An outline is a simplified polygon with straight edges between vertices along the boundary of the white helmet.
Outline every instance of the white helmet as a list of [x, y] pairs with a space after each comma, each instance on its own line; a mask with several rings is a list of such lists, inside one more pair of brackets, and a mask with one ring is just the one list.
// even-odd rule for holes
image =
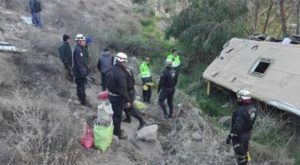
[[86, 39], [86, 37], [82, 34], [77, 34], [75, 38], [75, 41], [81, 41], [81, 40], [85, 41]]
[[236, 94], [238, 99], [245, 100], [251, 100], [251, 93], [249, 91], [245, 90], [239, 90], [239, 92], [238, 90]]
[[116, 54], [115, 60], [121, 62], [126, 62], [127, 64], [128, 59], [127, 55], [125, 53], [121, 52], [120, 52]]

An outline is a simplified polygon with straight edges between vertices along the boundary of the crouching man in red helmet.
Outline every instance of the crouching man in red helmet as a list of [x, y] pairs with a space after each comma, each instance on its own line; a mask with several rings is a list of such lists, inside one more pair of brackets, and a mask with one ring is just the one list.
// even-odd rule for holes
[[232, 115], [231, 122], [231, 129], [230, 133], [227, 138], [226, 141], [227, 144], [232, 144], [234, 149], [238, 164], [241, 165], [246, 165], [248, 161], [248, 152], [249, 142], [254, 123], [255, 122], [257, 109], [253, 106], [251, 99], [251, 94], [249, 91], [245, 90], [241, 90], [237, 92], [238, 105], [239, 104], [235, 110]]

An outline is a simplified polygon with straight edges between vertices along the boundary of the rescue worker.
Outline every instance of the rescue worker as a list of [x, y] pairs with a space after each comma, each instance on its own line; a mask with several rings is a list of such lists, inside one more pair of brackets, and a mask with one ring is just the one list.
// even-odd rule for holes
[[72, 65], [72, 52], [70, 44], [71, 44], [71, 40], [69, 36], [65, 34], [63, 36], [63, 41], [62, 45], [58, 48], [59, 55], [64, 65], [66, 72], [66, 77], [69, 81], [73, 82]]
[[86, 106], [91, 107], [91, 104], [87, 101], [85, 91], [85, 84], [87, 80], [88, 70], [87, 64], [85, 63], [83, 49], [84, 48], [86, 43], [86, 39], [84, 35], [82, 34], [77, 34], [75, 39], [77, 43], [74, 49], [73, 56], [73, 71], [75, 78], [75, 82], [77, 86], [77, 95], [79, 100], [82, 105]]
[[126, 118], [122, 121], [124, 122], [131, 123], [131, 117], [129, 116], [132, 116], [138, 120], [139, 121], [139, 125], [138, 130], [144, 127], [145, 123], [139, 112], [136, 108], [133, 107], [133, 103], [135, 99], [135, 87], [134, 89], [135, 84], [135, 80], [133, 72], [127, 67], [127, 87], [130, 99], [130, 102], [131, 106], [124, 109], [126, 116]]
[[246, 165], [250, 156], [248, 152], [249, 142], [254, 123], [255, 122], [257, 109], [255, 108], [251, 102], [251, 94], [249, 91], [245, 90], [241, 90], [237, 92], [238, 106], [235, 110], [232, 115], [231, 124], [231, 129], [230, 133], [227, 138], [226, 141], [227, 144], [232, 144], [234, 149], [238, 164], [241, 165]]
[[111, 70], [111, 71], [107, 73], [107, 87], [109, 91], [109, 101], [111, 102], [113, 111], [113, 121], [114, 129], [113, 133], [121, 139], [127, 139], [127, 137], [121, 129], [122, 115], [124, 109], [132, 106], [130, 102], [130, 97], [128, 92], [128, 88], [127, 79], [128, 81], [126, 65], [127, 65], [127, 55], [124, 53], [120, 52], [118, 53], [117, 53], [114, 61], [114, 65]]
[[97, 67], [101, 74], [101, 80], [102, 90], [105, 91], [107, 87], [106, 79], [106, 75], [111, 69], [113, 65], [114, 58], [112, 54], [109, 50], [108, 48], [105, 48], [103, 52], [102, 52], [98, 61]]
[[167, 58], [168, 59], [172, 60], [173, 63], [172, 64], [173, 69], [176, 71], [175, 81], [175, 85], [177, 85], [179, 74], [180, 70], [181, 62], [179, 55], [177, 54], [177, 50], [175, 49], [173, 49], [171, 54], [168, 55]]
[[[173, 99], [175, 91], [175, 85], [176, 87], [175, 80], [176, 72], [172, 67], [172, 61], [171, 59], [167, 59], [166, 62], [166, 66], [165, 70], [161, 74], [158, 86], [158, 91], [156, 92], [160, 93], [159, 96], [159, 101], [158, 99], [159, 104], [162, 109], [164, 114], [164, 118], [172, 118], [173, 116]], [[165, 104], [164, 102], [166, 98], [169, 108], [169, 112], [168, 114], [167, 109]]]
[[151, 86], [146, 83], [152, 83], [152, 80], [150, 66], [150, 58], [148, 57], [147, 56], [140, 66], [140, 73], [142, 80], [143, 89], [142, 91], [143, 101], [149, 103], [150, 103], [151, 95], [152, 95]]
[[32, 24], [39, 28], [42, 28], [42, 23], [40, 15], [41, 10], [42, 12], [41, 1], [39, 0], [29, 0], [29, 5], [32, 16]]

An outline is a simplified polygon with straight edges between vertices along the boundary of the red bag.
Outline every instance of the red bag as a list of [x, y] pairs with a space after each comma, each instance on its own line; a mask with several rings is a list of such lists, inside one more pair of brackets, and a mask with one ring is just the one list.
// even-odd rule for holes
[[82, 138], [81, 143], [82, 144], [84, 148], [89, 149], [93, 147], [94, 142], [94, 138], [92, 129], [87, 125], [86, 126], [85, 132]]
[[98, 94], [98, 99], [105, 100], [107, 100], [109, 96], [109, 92], [107, 91], [103, 91]]

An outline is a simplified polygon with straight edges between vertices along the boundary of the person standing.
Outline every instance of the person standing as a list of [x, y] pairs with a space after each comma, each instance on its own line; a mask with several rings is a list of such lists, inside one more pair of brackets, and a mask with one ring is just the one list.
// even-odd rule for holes
[[148, 57], [147, 56], [140, 66], [140, 73], [142, 80], [143, 89], [142, 91], [143, 101], [149, 103], [150, 103], [151, 95], [152, 95], [151, 86], [146, 83], [151, 83], [152, 81], [150, 66], [150, 58]]
[[241, 90], [236, 93], [238, 94], [237, 95], [238, 105], [232, 115], [231, 124], [231, 129], [230, 133], [227, 138], [226, 141], [227, 144], [232, 144], [232, 145], [234, 149], [237, 161], [239, 165], [246, 165], [248, 161], [248, 157], [249, 153], [248, 151], [251, 134], [256, 117], [257, 110], [253, 105], [251, 99], [251, 94], [249, 91], [245, 90]]
[[62, 45], [58, 48], [59, 56], [64, 65], [66, 72], [66, 77], [69, 81], [73, 82], [72, 65], [72, 52], [70, 44], [71, 44], [71, 40], [69, 36], [65, 34], [63, 36], [63, 41]]
[[31, 11], [32, 17], [32, 24], [36, 26], [37, 27], [42, 28], [42, 23], [40, 15], [41, 10], [42, 12], [41, 1], [39, 0], [29, 0], [29, 6]]
[[91, 107], [91, 104], [87, 101], [86, 96], [85, 89], [85, 85], [87, 80], [88, 70], [87, 64], [85, 63], [84, 56], [83, 48], [85, 47], [86, 43], [86, 39], [83, 34], [77, 34], [75, 39], [77, 43], [74, 49], [73, 54], [73, 71], [75, 78], [75, 82], [77, 86], [77, 95], [79, 100], [82, 105], [86, 106]]
[[122, 121], [124, 122], [131, 123], [131, 117], [129, 116], [132, 116], [138, 120], [139, 121], [139, 125], [138, 130], [144, 127], [145, 123], [144, 120], [141, 116], [139, 112], [135, 107], [134, 109], [133, 103], [135, 99], [135, 80], [133, 72], [127, 67], [127, 87], [130, 99], [130, 102], [131, 106], [124, 109], [126, 116], [126, 118]]
[[113, 122], [114, 128], [113, 133], [121, 139], [127, 139], [127, 137], [123, 131], [121, 131], [122, 114], [124, 109], [132, 106], [130, 100], [131, 100], [128, 91], [128, 86], [127, 79], [128, 81], [127, 72], [127, 56], [125, 53], [119, 52], [118, 54], [117, 52], [115, 59], [115, 63], [111, 70], [107, 75], [107, 86], [109, 93], [109, 101], [111, 102], [113, 111]]
[[177, 50], [175, 49], [173, 49], [171, 54], [168, 55], [167, 58], [168, 59], [172, 60], [172, 67], [176, 72], [175, 81], [175, 85], [177, 85], [179, 75], [181, 63], [180, 57], [177, 53]]
[[99, 71], [101, 74], [101, 80], [102, 90], [105, 91], [107, 86], [106, 79], [106, 75], [111, 69], [113, 65], [114, 58], [111, 52], [110, 52], [108, 48], [105, 48], [103, 52], [102, 52], [98, 61], [97, 67]]
[[[171, 59], [167, 59], [166, 62], [166, 66], [165, 70], [161, 74], [158, 86], [158, 90], [157, 91], [159, 94], [159, 98], [158, 102], [163, 111], [165, 119], [166, 118], [172, 118], [173, 116], [173, 101], [175, 90], [175, 85], [176, 87], [175, 80], [176, 72], [172, 67], [172, 61]], [[166, 99], [169, 107], [169, 112], [168, 114], [167, 110], [166, 106], [164, 102]]]

